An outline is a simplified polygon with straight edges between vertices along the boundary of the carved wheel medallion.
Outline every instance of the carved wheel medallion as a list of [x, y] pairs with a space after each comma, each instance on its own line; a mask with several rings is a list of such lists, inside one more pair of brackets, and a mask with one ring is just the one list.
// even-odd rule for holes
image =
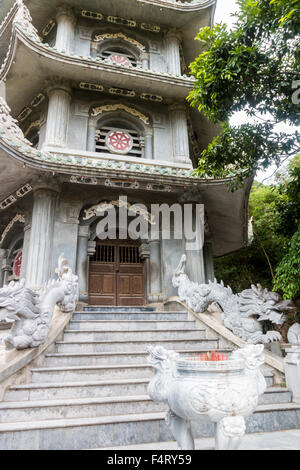
[[20, 277], [21, 270], [22, 258], [22, 252], [19, 252], [16, 257], [14, 261], [13, 267], [13, 271], [14, 275], [18, 278]]
[[111, 131], [107, 134], [106, 139], [106, 145], [110, 151], [117, 153], [124, 154], [125, 154], [129, 153], [132, 148], [133, 144], [133, 140], [130, 134], [126, 133], [123, 131]]
[[122, 64], [126, 66], [130, 66], [131, 64], [130, 60], [125, 56], [121, 55], [112, 55], [108, 57], [111, 62], [114, 62], [120, 65]]

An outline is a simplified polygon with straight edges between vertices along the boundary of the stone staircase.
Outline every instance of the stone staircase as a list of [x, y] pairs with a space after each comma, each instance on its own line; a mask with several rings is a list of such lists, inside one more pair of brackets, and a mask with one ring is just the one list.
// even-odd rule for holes
[[[55, 352], [47, 355], [44, 367], [31, 369], [31, 382], [25, 385], [13, 386], [7, 391], [5, 399], [0, 405], [0, 449], [92, 449], [173, 440], [164, 421], [166, 406], [152, 401], [147, 395], [147, 387], [153, 371], [147, 364], [147, 347], [152, 344], [160, 344], [168, 349], [172, 349], [187, 357], [208, 350], [217, 350], [228, 353], [231, 349], [219, 347], [219, 338], [207, 338], [206, 330], [197, 328], [194, 321], [188, 321], [186, 312], [160, 312], [148, 307], [135, 308], [123, 307], [108, 308], [85, 307], [83, 312], [75, 313], [62, 341], [57, 341]], [[247, 432], [269, 431], [296, 428], [300, 427], [300, 406], [291, 402], [290, 392], [285, 388], [274, 386], [274, 374], [270, 368], [264, 367], [268, 387], [255, 414], [247, 419]], [[212, 436], [214, 432], [212, 424], [195, 425], [193, 430], [195, 437]]]

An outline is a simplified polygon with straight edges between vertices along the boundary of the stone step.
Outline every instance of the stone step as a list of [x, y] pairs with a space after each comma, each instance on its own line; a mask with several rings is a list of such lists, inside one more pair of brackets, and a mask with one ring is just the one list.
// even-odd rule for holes
[[218, 339], [199, 339], [198, 334], [196, 339], [177, 339], [177, 335], [175, 334], [176, 338], [167, 340], [133, 340], [103, 341], [56, 341], [56, 348], [58, 353], [80, 353], [103, 352], [118, 352], [141, 351], [147, 351], [147, 348], [152, 345], [159, 345], [171, 350], [188, 350], [203, 349], [216, 350], [218, 347]]
[[98, 381], [74, 382], [32, 383], [21, 385], [13, 386], [6, 392], [5, 401], [45, 400], [77, 398], [94, 398], [114, 396], [141, 395], [146, 395], [149, 382], [149, 378], [140, 378], [127, 379], [114, 379]]
[[[146, 351], [127, 351], [129, 352], [109, 353], [71, 353], [67, 354], [57, 353], [46, 355], [46, 366], [60, 366], [99, 365], [122, 364], [137, 364], [146, 363], [148, 354]], [[203, 349], [201, 350], [198, 349], [194, 350], [186, 351], [182, 350], [176, 352], [187, 358], [209, 351], [208, 349]], [[230, 354], [232, 350], [230, 349], [219, 349], [218, 352], [225, 354]]]
[[73, 320], [77, 321], [80, 320], [110, 320], [114, 321], [121, 320], [150, 320], [152, 321], [163, 320], [167, 321], [178, 320], [184, 321], [187, 320], [188, 316], [186, 312], [159, 312], [155, 311], [143, 312], [138, 312], [130, 311], [128, 312], [120, 312], [116, 313], [106, 312], [75, 312], [73, 315]]
[[[0, 423], [9, 422], [32, 421], [56, 419], [80, 418], [98, 416], [109, 416], [129, 414], [150, 413], [161, 411], [167, 411], [168, 407], [167, 404], [153, 402], [147, 394], [138, 395], [106, 397], [57, 399], [51, 400], [32, 401], [4, 402], [0, 403]], [[274, 400], [281, 399], [280, 403], [289, 403], [290, 400], [286, 401], [290, 396], [288, 391], [274, 390], [269, 390], [268, 393], [261, 397], [260, 404], [279, 403]]]
[[65, 399], [35, 401], [7, 402], [0, 403], [0, 423], [26, 422], [59, 419], [85, 418], [97, 416], [107, 416], [153, 413], [161, 411], [167, 411], [169, 405], [162, 403], [157, 403], [152, 401], [148, 395], [141, 395], [139, 396], [123, 396], [108, 397]]
[[195, 321], [165, 320], [158, 320], [160, 321], [152, 320], [83, 320], [72, 320], [69, 325], [69, 330], [73, 330], [84, 331], [82, 330], [98, 331], [100, 330], [107, 331], [124, 330], [122, 331], [137, 330], [177, 330], [190, 329], [195, 328]]
[[269, 387], [264, 394], [259, 397], [259, 405], [268, 404], [275, 404], [290, 403], [292, 400], [292, 395], [290, 391], [286, 388], [284, 387]]
[[81, 381], [110, 379], [121, 378], [144, 378], [151, 377], [153, 373], [153, 368], [147, 364], [120, 365], [90, 366], [57, 367], [37, 368], [31, 369], [32, 377], [32, 382], [60, 382], [68, 381], [66, 382], [75, 381], [79, 382]]
[[114, 313], [123, 312], [151, 312], [156, 310], [155, 307], [140, 306], [98, 306], [88, 305], [90, 306], [83, 307], [83, 311], [86, 312], [110, 312]]
[[[31, 369], [32, 377], [32, 382], [43, 382], [76, 381], [99, 380], [111, 378], [150, 378], [153, 373], [153, 368], [146, 363], [136, 364], [121, 364], [111, 365], [77, 366], [48, 367], [40, 368], [35, 368]], [[272, 387], [274, 378], [273, 374], [266, 372], [264, 372], [265, 379], [268, 387]]]
[[[174, 440], [166, 426], [164, 412], [150, 413], [102, 417], [65, 419], [10, 423], [0, 423], [0, 450], [68, 450], [89, 449]], [[246, 432], [268, 432], [289, 429], [295, 429], [300, 427], [300, 404], [289, 403], [285, 404], [260, 405], [254, 414], [246, 418]], [[205, 422], [192, 423], [193, 437], [212, 437], [214, 433], [214, 424]]]
[[64, 335], [64, 341], [97, 341], [108, 340], [112, 341], [125, 340], [129, 341], [134, 340], [138, 341], [150, 340], [155, 344], [157, 340], [160, 341], [174, 338], [184, 340], [195, 339], [204, 339], [206, 335], [205, 329], [193, 329], [159, 330], [155, 329], [143, 330], [105, 330], [107, 331], [101, 330], [97, 331], [93, 330], [79, 331], [81, 330], [65, 330]]

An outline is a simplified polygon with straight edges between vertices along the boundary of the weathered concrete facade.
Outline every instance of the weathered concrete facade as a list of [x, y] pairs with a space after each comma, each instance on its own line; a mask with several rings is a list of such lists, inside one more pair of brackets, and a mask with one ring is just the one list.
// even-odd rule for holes
[[[25, 276], [28, 286], [38, 288], [55, 275], [56, 259], [63, 252], [73, 270], [79, 275], [80, 300], [88, 302], [90, 289], [90, 262], [95, 259], [98, 244], [96, 226], [101, 217], [96, 215], [86, 220], [85, 211], [95, 205], [126, 196], [129, 204], [143, 204], [149, 212], [152, 204], [197, 203], [205, 204], [206, 224], [204, 248], [188, 252], [189, 277], [200, 283], [213, 278], [213, 258], [239, 248], [246, 242], [248, 185], [233, 195], [227, 190], [226, 181], [201, 180], [191, 175], [199, 153], [218, 130], [189, 108], [186, 99], [193, 83], [186, 66], [197, 52], [190, 36], [213, 19], [214, 1], [186, 2], [182, 4], [165, 0], [145, 2], [143, 15], [139, 4], [133, 15], [132, 2], [100, 2], [103, 8], [98, 10], [91, 1], [79, 7], [75, 0], [56, 8], [53, 2], [46, 1], [42, 12], [35, 0], [30, 0], [12, 8], [10, 15], [11, 44], [0, 72], [2, 98], [6, 101], [15, 119], [12, 132], [5, 124], [0, 143], [2, 168], [1, 179], [0, 218], [2, 236], [0, 246], [0, 284]], [[139, 262], [143, 267], [144, 303], [161, 303], [175, 294], [171, 282], [173, 272], [186, 246], [186, 239], [154, 240], [142, 236], [139, 241]], [[9, 112], [3, 103], [2, 116], [4, 122]]]

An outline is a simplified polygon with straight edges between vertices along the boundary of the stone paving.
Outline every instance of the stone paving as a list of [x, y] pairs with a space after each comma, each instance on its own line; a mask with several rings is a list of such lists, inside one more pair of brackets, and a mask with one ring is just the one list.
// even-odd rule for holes
[[[246, 435], [242, 440], [239, 450], [300, 450], [300, 429], [295, 429], [291, 430], [263, 433], [255, 433]], [[177, 447], [175, 442], [163, 442], [161, 443], [155, 443], [136, 446], [116, 447], [109, 449], [120, 450], [176, 450]], [[204, 438], [202, 439], [196, 439], [196, 450], [214, 450], [214, 439], [210, 438]]]

